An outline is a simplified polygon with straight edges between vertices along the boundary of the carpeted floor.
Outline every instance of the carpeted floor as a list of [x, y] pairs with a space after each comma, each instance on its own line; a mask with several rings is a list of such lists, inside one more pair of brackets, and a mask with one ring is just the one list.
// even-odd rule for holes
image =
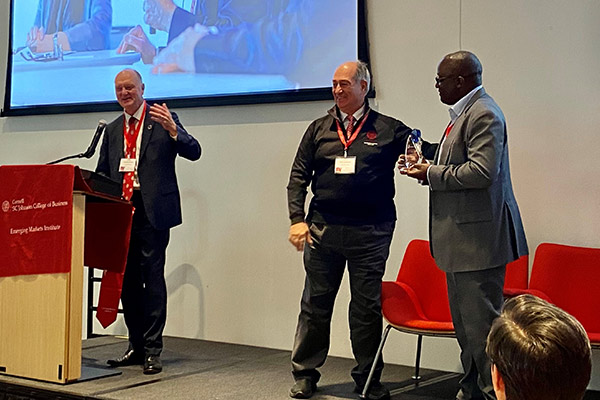
[[[288, 392], [293, 382], [290, 372], [290, 352], [286, 351], [190, 339], [166, 337], [162, 359], [165, 370], [160, 374], [149, 376], [143, 375], [141, 366], [131, 366], [118, 369], [119, 375], [61, 385], [0, 375], [0, 400], [40, 400], [55, 399], [74, 400], [78, 399], [93, 400], [152, 400], [156, 399], [179, 400], [195, 399], [210, 400], [289, 400]], [[392, 400], [453, 400], [458, 388], [458, 374], [427, 370], [421, 370], [422, 380], [416, 386], [410, 378], [414, 370], [410, 367], [387, 364], [381, 379], [391, 391]], [[322, 369], [322, 375], [318, 390], [313, 396], [313, 400], [358, 399], [349, 373], [354, 365], [353, 360], [330, 356]], [[106, 368], [106, 360], [121, 355], [127, 347], [126, 339], [114, 337], [101, 337], [83, 341], [83, 371], [116, 372]], [[586, 396], [585, 400], [600, 400], [600, 393], [594, 392]]]

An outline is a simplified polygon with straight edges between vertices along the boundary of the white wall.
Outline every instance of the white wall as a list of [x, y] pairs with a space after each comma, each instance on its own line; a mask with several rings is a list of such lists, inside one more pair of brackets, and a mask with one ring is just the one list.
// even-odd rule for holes
[[[502, 0], [369, 0], [368, 4], [372, 65], [377, 92], [374, 107], [424, 131], [426, 139], [437, 140], [449, 119], [446, 109], [439, 101], [433, 80], [438, 62], [444, 54], [462, 48], [476, 52], [484, 65], [484, 85], [505, 111], [508, 124], [513, 182], [532, 252], [539, 243], [547, 241], [600, 248], [600, 159], [597, 154], [600, 123], [599, 93], [600, 49], [600, 3], [596, 0]], [[286, 349], [291, 349], [304, 275], [300, 256], [287, 242], [288, 223], [285, 188], [290, 166], [301, 135], [310, 121], [318, 117], [331, 105], [327, 102], [188, 109], [177, 110], [187, 129], [200, 140], [205, 152], [199, 162], [178, 161], [178, 173], [183, 196], [184, 225], [173, 229], [166, 270], [169, 293], [169, 313], [166, 334], [170, 335]], [[0, 118], [0, 164], [41, 163], [85, 149], [98, 119], [113, 119], [117, 113], [62, 115]], [[385, 279], [394, 279], [406, 245], [411, 238], [427, 238], [427, 190], [397, 176], [398, 223]], [[454, 339], [425, 339], [422, 367], [459, 370], [458, 347]], [[351, 356], [346, 313], [349, 298], [346, 281], [337, 301], [332, 329], [331, 355]], [[391, 335], [385, 350], [386, 362], [411, 365], [414, 361], [415, 336], [396, 333]], [[8, 1], [0, 3], [0, 14], [6, 23], [0, 25], [0, 79], [4, 79], [7, 38]], [[600, 389], [600, 374], [595, 373], [590, 387]], [[82, 168], [94, 169], [96, 159], [80, 162]], [[125, 333], [121, 320], [108, 332]], [[596, 372], [600, 367], [600, 357], [596, 351], [594, 362]]]

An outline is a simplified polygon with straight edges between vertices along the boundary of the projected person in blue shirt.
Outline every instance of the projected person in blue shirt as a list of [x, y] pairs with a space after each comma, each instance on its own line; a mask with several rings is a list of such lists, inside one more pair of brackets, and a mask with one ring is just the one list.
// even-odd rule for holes
[[68, 1], [56, 0], [39, 0], [35, 21], [27, 36], [27, 45], [33, 52], [48, 52], [53, 50], [55, 38], [64, 51], [86, 51], [109, 49], [109, 39], [112, 22], [112, 11], [111, 0], [72, 0]]
[[132, 50], [140, 53], [145, 64], [155, 63], [154, 73], [163, 73], [179, 71], [191, 72], [236, 73], [284, 73], [299, 60], [303, 50], [303, 37], [302, 28], [310, 14], [311, 2], [300, 0], [287, 0], [276, 2], [261, 0], [234, 0], [226, 2], [211, 0], [192, 2], [197, 5], [190, 12], [174, 5], [173, 0], [144, 0], [144, 19], [152, 28], [168, 32], [168, 45], [159, 54], [144, 32], [141, 26], [137, 26], [125, 35], [116, 52], [121, 53]]

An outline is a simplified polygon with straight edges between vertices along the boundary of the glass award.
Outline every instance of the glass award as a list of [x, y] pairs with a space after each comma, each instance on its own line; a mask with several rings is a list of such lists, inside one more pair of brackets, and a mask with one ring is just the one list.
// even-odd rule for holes
[[421, 132], [417, 129], [413, 129], [410, 134], [406, 142], [405, 155], [405, 163], [404, 165], [406, 169], [409, 169], [412, 165], [423, 162], [424, 158], [423, 157], [421, 148], [422, 144]]

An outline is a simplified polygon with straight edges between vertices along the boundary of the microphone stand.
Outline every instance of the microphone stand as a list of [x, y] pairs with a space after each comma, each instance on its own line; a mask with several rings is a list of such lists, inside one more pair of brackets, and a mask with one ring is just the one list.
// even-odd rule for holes
[[47, 163], [46, 165], [50, 165], [59, 163], [66, 160], [77, 158], [90, 158], [94, 155], [97, 145], [106, 125], [106, 121], [102, 120], [101, 119], [95, 133], [89, 146], [85, 152], [74, 155], [67, 156]]
[[46, 165], [50, 165], [55, 164], [62, 162], [66, 160], [77, 158], [89, 158], [92, 156], [87, 156], [86, 153], [79, 153], [81, 154], [72, 155], [61, 158], [50, 162], [46, 163]]

